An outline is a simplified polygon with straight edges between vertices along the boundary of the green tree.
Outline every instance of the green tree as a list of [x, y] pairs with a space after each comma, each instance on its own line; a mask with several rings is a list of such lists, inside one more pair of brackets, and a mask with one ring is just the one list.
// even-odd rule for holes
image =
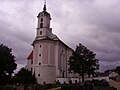
[[24, 68], [20, 68], [22, 69], [15, 75], [15, 80], [16, 78], [17, 83], [22, 84], [33, 84], [37, 83], [37, 78], [36, 80], [34, 73], [32, 76], [32, 73], [28, 70]]
[[14, 58], [15, 60], [15, 57], [12, 53], [12, 49], [11, 49], [6, 46], [2, 44], [0, 44], [0, 84], [10, 84], [11, 80], [12, 74], [16, 68], [17, 67], [17, 63], [16, 65]]
[[80, 46], [76, 46], [76, 50], [74, 51], [70, 57], [70, 58], [68, 62], [69, 66], [70, 65], [69, 69], [68, 69], [70, 73], [78, 73], [80, 77], [81, 75], [82, 77], [82, 82], [84, 82], [84, 77], [85, 73], [88, 73], [88, 75], [95, 73], [96, 70], [99, 69], [98, 66], [99, 68], [98, 59], [95, 58], [95, 56], [96, 54], [88, 49], [84, 46], [81, 44], [78, 45]]
[[115, 72], [119, 73], [117, 74], [120, 75], [120, 66], [117, 66], [115, 70]]

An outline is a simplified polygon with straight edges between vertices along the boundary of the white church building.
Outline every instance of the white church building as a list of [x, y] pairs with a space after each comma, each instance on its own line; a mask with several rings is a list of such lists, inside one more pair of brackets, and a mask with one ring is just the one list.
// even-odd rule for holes
[[43, 11], [38, 14], [37, 19], [38, 17], [38, 22], [36, 32], [37, 32], [36, 35], [35, 39], [32, 44], [33, 48], [32, 52], [30, 54], [27, 59], [28, 62], [27, 63], [26, 68], [31, 71], [31, 72], [35, 74], [36, 77], [39, 84], [42, 84], [43, 82], [50, 83], [54, 83], [56, 79], [57, 81], [59, 77], [60, 78], [65, 78], [70, 77], [70, 74], [68, 72], [69, 65], [68, 64], [69, 57], [72, 55], [73, 49], [72, 49], [62, 41], [55, 35], [52, 32], [52, 28], [50, 28], [50, 23], [51, 17], [50, 13], [47, 12], [46, 8], [46, 4], [44, 4], [44, 6]]

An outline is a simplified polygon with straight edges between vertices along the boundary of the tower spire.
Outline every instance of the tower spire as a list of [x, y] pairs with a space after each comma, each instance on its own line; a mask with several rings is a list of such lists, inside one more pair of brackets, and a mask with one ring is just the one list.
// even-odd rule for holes
[[44, 0], [44, 4], [43, 11], [46, 11], [46, 0]]

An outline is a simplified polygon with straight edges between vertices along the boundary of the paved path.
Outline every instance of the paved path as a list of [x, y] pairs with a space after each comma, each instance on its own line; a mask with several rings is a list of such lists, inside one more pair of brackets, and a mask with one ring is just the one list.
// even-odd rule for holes
[[120, 82], [115, 82], [117, 81], [110, 80], [109, 83], [109, 85], [114, 87], [118, 89], [116, 90], [120, 90]]

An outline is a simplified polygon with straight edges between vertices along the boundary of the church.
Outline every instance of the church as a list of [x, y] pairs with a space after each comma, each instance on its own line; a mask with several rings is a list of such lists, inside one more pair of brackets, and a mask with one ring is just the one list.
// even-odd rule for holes
[[50, 27], [50, 23], [51, 17], [50, 13], [48, 13], [46, 8], [46, 4], [44, 4], [43, 11], [39, 13], [37, 17], [38, 19], [38, 21], [36, 31], [36, 36], [32, 44], [33, 48], [33, 49], [29, 55], [28, 55], [27, 59], [27, 63], [26, 68], [32, 72], [35, 76], [37, 78], [37, 82], [40, 84], [42, 84], [44, 82], [49, 83], [53, 83], [57, 80], [59, 80], [56, 78], [65, 78], [70, 77], [70, 74], [68, 72], [69, 65], [68, 64], [69, 57], [72, 55], [73, 49], [71, 48], [67, 45], [55, 35], [52, 32], [52, 28]]

